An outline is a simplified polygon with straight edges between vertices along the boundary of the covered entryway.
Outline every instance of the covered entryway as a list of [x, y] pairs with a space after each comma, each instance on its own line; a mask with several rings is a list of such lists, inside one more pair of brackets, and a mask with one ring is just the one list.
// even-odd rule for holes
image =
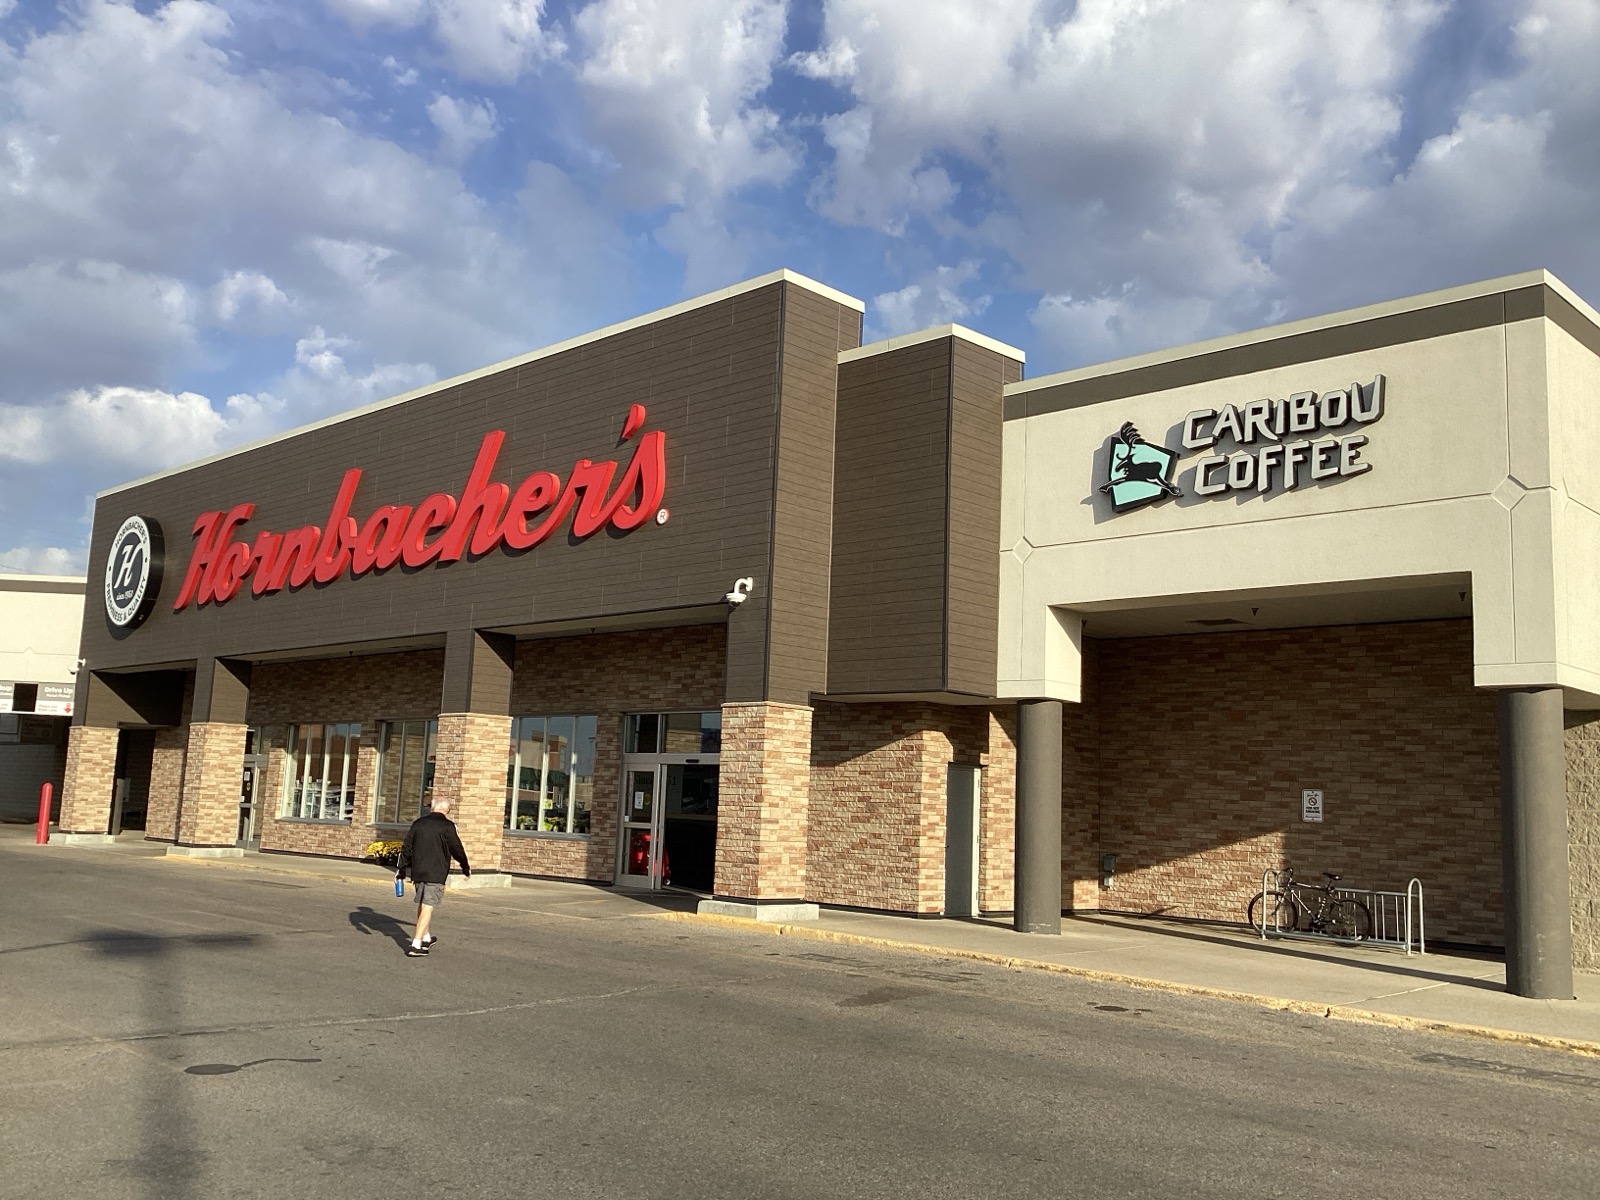
[[629, 714], [625, 720], [620, 806], [617, 885], [652, 890], [668, 886], [703, 892], [712, 891], [715, 857], [721, 729], [721, 711], [706, 712]]

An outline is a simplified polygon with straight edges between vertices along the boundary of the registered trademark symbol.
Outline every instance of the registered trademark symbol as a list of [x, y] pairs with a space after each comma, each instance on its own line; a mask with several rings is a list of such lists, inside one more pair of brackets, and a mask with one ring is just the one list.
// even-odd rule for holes
[[670, 514], [668, 508], [662, 508], [656, 513], [655, 520], [658, 525], [664, 525], [668, 521]]

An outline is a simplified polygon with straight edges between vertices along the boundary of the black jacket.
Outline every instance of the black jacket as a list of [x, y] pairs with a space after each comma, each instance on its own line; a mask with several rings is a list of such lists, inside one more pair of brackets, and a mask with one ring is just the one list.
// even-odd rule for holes
[[430, 812], [413, 822], [406, 836], [399, 856], [397, 874], [402, 877], [408, 874], [417, 883], [444, 883], [449, 873], [451, 858], [458, 862], [465, 876], [470, 877], [471, 868], [453, 822], [442, 813]]

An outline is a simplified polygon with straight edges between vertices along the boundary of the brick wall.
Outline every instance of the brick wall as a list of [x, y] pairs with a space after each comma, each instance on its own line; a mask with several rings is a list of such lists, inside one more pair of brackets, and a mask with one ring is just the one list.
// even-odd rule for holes
[[[1304, 879], [1332, 869], [1360, 887], [1401, 888], [1414, 875], [1425, 883], [1429, 936], [1486, 945], [1502, 943], [1498, 754], [1495, 697], [1473, 689], [1470, 621], [1412, 623], [1091, 642], [1097, 727], [1077, 721], [1074, 737], [1094, 736], [1095, 755], [1080, 742], [1068, 751], [1072, 769], [1097, 774], [1098, 851], [1118, 854], [1116, 886], [1098, 898], [1106, 909], [1240, 920], [1265, 868], [1289, 862]], [[1073, 836], [1092, 838], [1095, 802], [1070, 779], [1063, 786]], [[1323, 788], [1327, 815], [1321, 825], [1301, 822], [1301, 789]], [[1063, 861], [1092, 865], [1094, 857], [1068, 846]]]
[[[722, 702], [726, 628], [707, 626], [525, 641], [517, 646], [511, 704], [513, 715], [592, 713], [598, 717], [594, 801], [588, 838], [503, 832], [508, 717], [471, 722], [468, 772], [475, 809], [454, 812], [476, 869], [601, 880], [613, 878], [624, 713], [639, 711], [715, 711]], [[443, 666], [441, 650], [373, 656], [258, 665], [252, 676], [249, 720], [262, 728], [267, 765], [262, 785], [262, 848], [358, 858], [371, 841], [403, 835], [401, 827], [373, 826], [380, 721], [438, 718]], [[362, 726], [356, 781], [357, 803], [353, 822], [310, 822], [281, 818], [288, 725], [359, 720]], [[446, 722], [442, 717], [435, 770], [444, 773]]]
[[224, 723], [200, 722], [189, 724], [177, 825], [177, 840], [180, 845], [207, 846], [233, 846], [237, 840], [242, 764], [247, 726]]
[[1008, 735], [985, 708], [926, 704], [817, 704], [812, 735], [809, 861], [806, 898], [818, 902], [915, 913], [937, 913], [943, 910], [948, 767], [952, 762], [985, 765], [994, 734], [998, 753], [989, 761], [980, 786], [980, 905], [986, 910], [1010, 904], [1011, 830], [1014, 824], [1014, 751]]
[[768, 703], [740, 703], [722, 705], [722, 743], [714, 888], [717, 895], [755, 900], [799, 900], [807, 897], [808, 822], [811, 793], [812, 710], [805, 706]]
[[1016, 749], [1016, 706], [1005, 706], [988, 713], [985, 720], [988, 745], [980, 787], [979, 844], [979, 908], [982, 913], [1006, 912], [1014, 909], [1015, 857]]
[[145, 836], [149, 840], [176, 842], [178, 835], [178, 814], [180, 806], [188, 737], [188, 725], [158, 729], [155, 733]]
[[62, 832], [104, 833], [109, 829], [119, 734], [117, 729], [92, 726], [74, 726], [69, 731], [66, 767], [58, 816], [58, 829]]
[[[443, 676], [443, 651], [427, 650], [391, 654], [256, 665], [252, 673], [248, 721], [261, 729], [260, 749], [267, 759], [258, 797], [262, 849], [359, 858], [372, 841], [403, 837], [403, 828], [374, 825], [379, 726], [382, 721], [431, 719], [437, 716]], [[351, 823], [283, 818], [289, 729], [290, 725], [359, 722], [362, 732], [357, 749], [354, 814]]]
[[588, 838], [506, 832], [502, 850], [502, 868], [515, 873], [607, 881], [615, 874], [618, 806], [620, 796], [623, 717], [628, 712], [702, 712], [720, 709], [724, 692], [726, 626], [716, 625], [525, 641], [517, 645], [511, 705], [514, 715], [593, 714], [597, 716], [594, 797]]
[[1572, 927], [1574, 966], [1587, 970], [1600, 970], [1600, 714], [1592, 712], [1567, 713], [1566, 747], [1569, 844], [1572, 900]]
[[507, 764], [510, 717], [471, 713], [445, 714], [439, 718], [433, 798], [449, 800], [453, 807], [449, 817], [455, 822], [462, 846], [475, 871], [496, 871], [501, 864], [501, 843], [505, 811]]

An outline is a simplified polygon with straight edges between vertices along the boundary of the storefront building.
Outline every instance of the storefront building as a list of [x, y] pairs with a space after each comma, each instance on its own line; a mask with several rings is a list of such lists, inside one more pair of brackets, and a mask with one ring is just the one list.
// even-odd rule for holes
[[64, 772], [84, 605], [85, 579], [81, 576], [0, 574], [0, 822], [33, 822], [39, 816], [42, 784], [52, 785], [52, 813], [58, 808]]
[[[1267, 865], [1428, 882], [1430, 935], [1510, 949], [1548, 991], [1549, 966], [1597, 965], [1595, 854], [1600, 824], [1600, 615], [1594, 601], [1599, 542], [1600, 321], [1543, 272], [1023, 383], [1021, 352], [954, 325], [861, 347], [862, 304], [791, 272], [781, 272], [100, 496], [61, 829], [103, 835], [119, 779], [142, 774], [150, 797], [147, 835], [190, 854], [260, 850], [353, 857], [404, 828], [431, 796], [446, 795], [483, 881], [523, 875], [704, 891], [721, 910], [797, 916], [822, 903], [932, 916], [1015, 911], [1018, 928], [1051, 931], [1067, 911], [1101, 908], [1237, 921]], [[1317, 825], [1302, 820], [1302, 793], [1326, 797]]]

